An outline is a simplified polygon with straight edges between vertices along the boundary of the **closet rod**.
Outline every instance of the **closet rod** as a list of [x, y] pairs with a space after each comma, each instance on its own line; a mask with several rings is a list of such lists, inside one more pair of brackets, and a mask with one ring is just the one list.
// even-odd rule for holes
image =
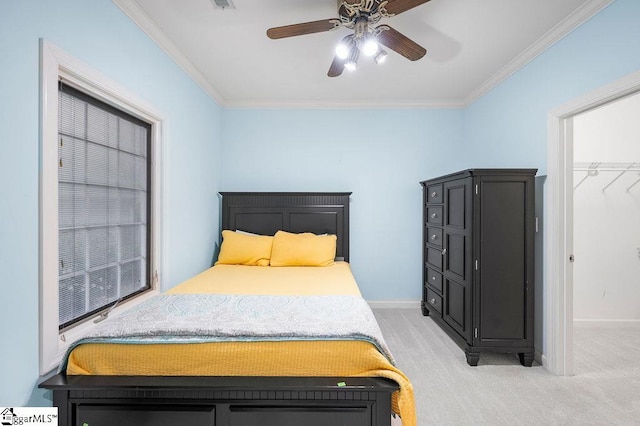
[[640, 161], [634, 161], [632, 162], [574, 162], [573, 167], [574, 171], [585, 171], [597, 169], [603, 171], [618, 171], [627, 170], [640, 171]]
[[[623, 170], [619, 168], [603, 167], [598, 167], [597, 169], [585, 167], [577, 167], [572, 170], [577, 171], [597, 172], [602, 171], [618, 171]], [[637, 167], [623, 169], [625, 170], [623, 172], [634, 171], [640, 172], [640, 166], [636, 166]], [[597, 173], [593, 175], [593, 176], [597, 175]]]
[[[640, 162], [628, 162], [624, 163], [620, 162], [575, 162], [573, 170], [575, 172], [582, 172], [586, 171], [588, 173], [572, 188], [575, 190], [585, 181], [590, 177], [594, 177], [599, 175], [599, 172], [621, 172], [601, 190], [604, 191], [627, 172], [638, 172], [640, 175]], [[640, 182], [640, 178], [638, 180], [628, 187], [627, 188], [627, 192]]]

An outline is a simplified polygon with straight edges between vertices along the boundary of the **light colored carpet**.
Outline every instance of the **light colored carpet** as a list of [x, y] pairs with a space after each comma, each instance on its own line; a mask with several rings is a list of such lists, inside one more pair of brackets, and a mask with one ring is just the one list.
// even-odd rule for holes
[[482, 354], [477, 368], [468, 366], [463, 351], [428, 317], [423, 317], [419, 310], [395, 309], [374, 309], [375, 313], [387, 342], [400, 367], [411, 380], [414, 387], [419, 425], [640, 425], [640, 323], [611, 323], [597, 326], [577, 323], [574, 330], [576, 375], [569, 377], [554, 376], [536, 362], [531, 368], [521, 367], [516, 355], [502, 354]]

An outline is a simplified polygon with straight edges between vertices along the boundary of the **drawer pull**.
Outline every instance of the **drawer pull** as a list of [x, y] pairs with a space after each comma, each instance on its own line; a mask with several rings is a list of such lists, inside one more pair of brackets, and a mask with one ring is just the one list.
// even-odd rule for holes
[[435, 278], [437, 277], [433, 276], [430, 278], [434, 281], [437, 279]]
[[432, 298], [430, 301], [431, 304], [434, 305], [435, 305], [435, 298]]
[[437, 193], [436, 191], [435, 191], [431, 193], [431, 197], [434, 198], [436, 198], [438, 194]]
[[434, 219], [438, 216], [437, 215], [436, 213], [432, 213], [430, 217], [433, 219]]
[[432, 234], [434, 235], [431, 235], [431, 240], [436, 240], [437, 238], [436, 234]]
[[442, 250], [442, 255], [445, 255], [447, 251], [446, 247], [445, 249]]

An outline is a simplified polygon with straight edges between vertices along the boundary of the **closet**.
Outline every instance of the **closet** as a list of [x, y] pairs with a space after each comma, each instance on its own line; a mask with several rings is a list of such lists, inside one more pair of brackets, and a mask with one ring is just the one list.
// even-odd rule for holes
[[638, 302], [637, 290], [640, 283], [640, 211], [640, 162], [575, 162], [574, 168], [574, 318], [579, 321], [627, 321], [640, 319], [640, 302]]
[[575, 261], [573, 265], [573, 316], [576, 321], [603, 322], [636, 322], [640, 319], [640, 188], [640, 95], [636, 93], [577, 115], [572, 119], [574, 172], [573, 177], [573, 233]]

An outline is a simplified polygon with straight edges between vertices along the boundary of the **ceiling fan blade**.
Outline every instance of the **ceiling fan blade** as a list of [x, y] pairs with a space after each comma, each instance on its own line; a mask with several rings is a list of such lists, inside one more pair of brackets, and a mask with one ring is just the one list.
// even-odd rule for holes
[[334, 56], [334, 58], [331, 64], [327, 74], [330, 77], [336, 77], [341, 75], [344, 69], [344, 60], [341, 59], [336, 56]]
[[390, 15], [397, 15], [411, 9], [428, 2], [429, 0], [389, 0], [385, 6], [386, 12]]
[[289, 25], [279, 27], [269, 28], [267, 31], [267, 36], [272, 39], [277, 39], [328, 31], [338, 28], [341, 24], [338, 19], [326, 19], [322, 20], [309, 22]]
[[412, 61], [420, 60], [426, 53], [426, 49], [416, 43], [402, 34], [387, 25], [382, 25], [375, 28], [378, 30], [382, 30], [377, 36], [378, 41], [385, 46]]

